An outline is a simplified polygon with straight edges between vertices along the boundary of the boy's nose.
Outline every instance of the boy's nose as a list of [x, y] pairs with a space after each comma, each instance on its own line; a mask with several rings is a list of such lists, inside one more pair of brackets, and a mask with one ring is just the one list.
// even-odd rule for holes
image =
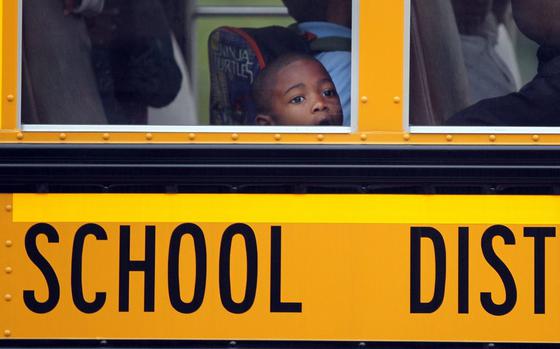
[[323, 111], [327, 109], [327, 105], [326, 104], [322, 98], [320, 98], [314, 103], [313, 107], [312, 112], [315, 113]]

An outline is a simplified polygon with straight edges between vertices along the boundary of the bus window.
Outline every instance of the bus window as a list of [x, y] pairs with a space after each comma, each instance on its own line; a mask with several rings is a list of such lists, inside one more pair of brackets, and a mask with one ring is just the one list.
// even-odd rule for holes
[[560, 59], [559, 43], [560, 32], [556, 33], [560, 27], [557, 17], [547, 15], [559, 12], [560, 4], [554, 1], [543, 1], [544, 6], [535, 6], [532, 1], [488, 0], [472, 2], [467, 0], [423, 1], [413, 0], [411, 4], [410, 89], [410, 125], [415, 126], [483, 126], [510, 127], [555, 126], [560, 125], [558, 100], [560, 96], [557, 75]]
[[21, 125], [24, 130], [34, 130], [33, 126], [73, 125], [72, 130], [89, 130], [85, 125], [106, 126], [114, 125], [213, 126], [211, 131], [220, 126], [350, 126], [350, 101], [352, 1], [234, 0], [87, 0], [68, 2], [49, 0], [27, 0], [22, 2]]
[[[146, 124], [148, 120], [148, 107], [166, 107], [179, 95], [183, 80], [182, 61], [176, 58], [171, 30], [162, 5], [157, 1], [89, 1], [77, 2], [65, 8], [62, 1], [35, 1], [23, 1], [23, 33], [22, 86], [24, 99], [22, 105], [22, 123], [73, 124]], [[187, 106], [192, 105], [192, 101], [188, 101]]]

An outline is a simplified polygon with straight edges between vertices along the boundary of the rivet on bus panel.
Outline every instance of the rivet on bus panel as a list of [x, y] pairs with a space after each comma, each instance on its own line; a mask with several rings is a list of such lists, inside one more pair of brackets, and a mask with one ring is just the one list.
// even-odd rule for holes
[[401, 102], [401, 98], [400, 96], [396, 96], [393, 98], [393, 102], [396, 104], [399, 104]]
[[13, 208], [12, 209], [12, 205], [9, 204], [5, 206], [5, 210], [8, 212], [11, 212]]
[[282, 138], [283, 137], [279, 134], [275, 134], [274, 137], [274, 138], [276, 141], [280, 141]]
[[103, 139], [105, 140], [109, 140], [110, 136], [109, 133], [104, 133], [102, 136]]
[[65, 133], [60, 133], [59, 138], [59, 139], [63, 141], [64, 139], [65, 141], [67, 137]]
[[6, 337], [10, 337], [12, 333], [9, 329], [5, 329], [7, 330], [4, 330], [4, 336]]
[[149, 141], [153, 139], [153, 137], [152, 133], [146, 133], [145, 137], [147, 141], [148, 140]]
[[362, 141], [366, 141], [368, 138], [367, 134], [361, 134], [360, 138]]
[[409, 141], [411, 137], [409, 133], [405, 133], [403, 136], [403, 138], [405, 141]]
[[13, 268], [9, 266], [6, 266], [4, 270], [6, 274], [11, 274], [13, 272]]
[[368, 102], [368, 97], [366, 96], [362, 96], [361, 98], [361, 102], [365, 104], [366, 103]]
[[233, 133], [231, 136], [231, 139], [235, 141], [239, 139], [239, 135], [237, 133]]
[[489, 138], [490, 141], [492, 142], [496, 141], [496, 136], [494, 135], [490, 135]]
[[324, 136], [323, 134], [318, 134], [317, 136], [317, 140], [319, 141], [323, 141], [325, 137]]
[[540, 136], [538, 135], [534, 135], [533, 134], [532, 139], [534, 142], [538, 142], [540, 140]]
[[6, 240], [5, 242], [5, 246], [8, 247], [9, 247], [13, 246], [13, 242], [10, 240]]
[[7, 101], [12, 102], [16, 99], [15, 98], [13, 94], [9, 94], [8, 96], [7, 94]]
[[446, 135], [446, 140], [449, 142], [453, 141], [453, 135]]
[[18, 132], [16, 135], [16, 137], [18, 140], [22, 140], [24, 137], [23, 133], [22, 132]]
[[10, 294], [6, 294], [4, 295], [4, 299], [6, 302], [10, 302], [12, 299], [12, 295]]
[[191, 140], [195, 140], [196, 136], [196, 134], [194, 133], [189, 133], [189, 134], [188, 136], [189, 140], [193, 141]]

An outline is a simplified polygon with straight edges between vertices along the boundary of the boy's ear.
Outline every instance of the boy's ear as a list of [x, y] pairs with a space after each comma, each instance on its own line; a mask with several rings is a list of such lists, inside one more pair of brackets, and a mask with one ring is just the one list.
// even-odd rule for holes
[[271, 116], [263, 114], [258, 114], [256, 117], [256, 124], [260, 126], [270, 126], [275, 124], [273, 119]]

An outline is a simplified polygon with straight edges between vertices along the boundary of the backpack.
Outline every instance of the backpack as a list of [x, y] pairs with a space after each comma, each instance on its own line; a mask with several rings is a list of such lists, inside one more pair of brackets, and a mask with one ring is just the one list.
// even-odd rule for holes
[[334, 37], [317, 39], [313, 34], [298, 32], [294, 25], [288, 28], [279, 26], [271, 26], [263, 28], [245, 28], [219, 27], [210, 34], [208, 42], [210, 77], [210, 124], [215, 125], [255, 125], [256, 109], [252, 96], [252, 85], [255, 79], [268, 63], [281, 55], [292, 52], [314, 55], [320, 52], [331, 51], [351, 51], [351, 39]]

